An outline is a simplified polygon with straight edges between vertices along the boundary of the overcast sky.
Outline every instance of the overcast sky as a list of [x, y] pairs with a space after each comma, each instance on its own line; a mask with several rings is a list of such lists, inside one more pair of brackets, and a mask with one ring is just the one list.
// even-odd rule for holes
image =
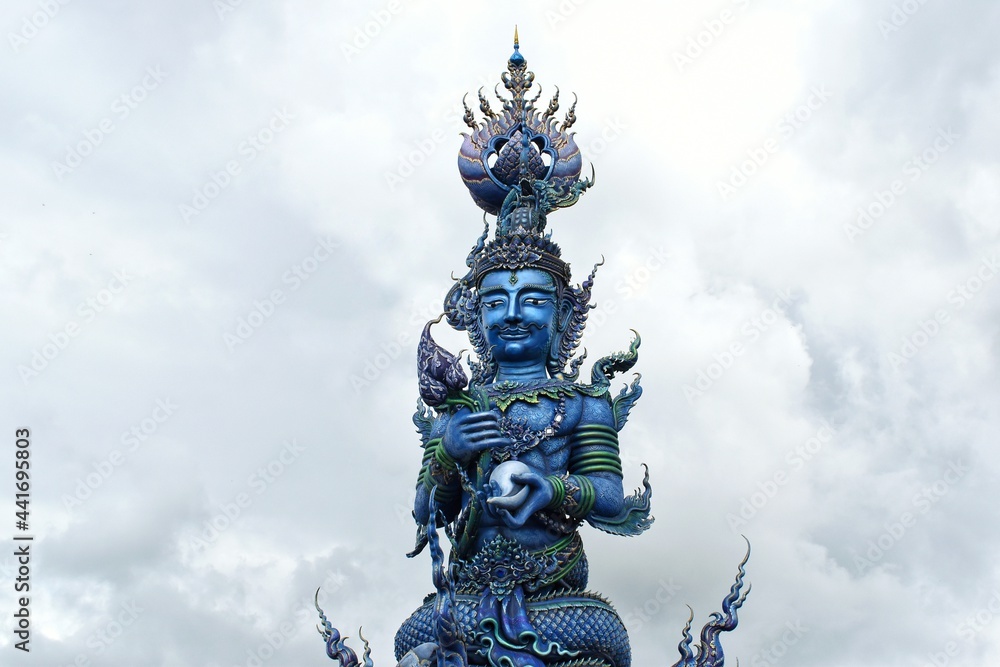
[[[617, 538], [585, 528], [593, 588], [611, 599], [627, 622], [636, 666], [672, 665], [689, 603], [699, 628], [727, 592], [749, 537], [752, 592], [724, 646], [733, 664], [835, 667], [1000, 664], [999, 409], [1000, 231], [1000, 6], [996, 2], [921, 0], [646, 2], [455, 2], [271, 3], [230, 0], [148, 3], [9, 0], [1, 11], [0, 173], [6, 184], [0, 216], [0, 327], [4, 534], [14, 544], [14, 429], [31, 431], [31, 654], [14, 650], [13, 545], [0, 555], [0, 663], [18, 665], [327, 665], [308, 600], [319, 585], [329, 617], [350, 637], [363, 624], [378, 666], [391, 665], [394, 630], [431, 589], [428, 557], [406, 560], [414, 529], [408, 513], [421, 450], [410, 419], [416, 397], [415, 344], [481, 229], [481, 215], [457, 175], [462, 95], [500, 80], [517, 23], [523, 52], [546, 100], [558, 85], [565, 105], [577, 93], [577, 140], [597, 172], [597, 186], [549, 222], [578, 281], [603, 254], [586, 346], [591, 360], [626, 347], [635, 328], [642, 336], [643, 394], [621, 436], [628, 488], [640, 484], [642, 461], [650, 465], [656, 524], [639, 538]], [[469, 342], [440, 326], [437, 339], [456, 352]]]

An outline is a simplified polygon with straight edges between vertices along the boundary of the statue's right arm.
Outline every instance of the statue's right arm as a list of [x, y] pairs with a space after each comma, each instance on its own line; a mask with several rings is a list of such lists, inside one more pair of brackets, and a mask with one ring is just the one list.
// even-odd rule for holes
[[430, 491], [426, 488], [421, 479], [418, 478], [414, 503], [414, 519], [418, 525], [425, 526], [428, 524], [430, 515], [429, 506]]
[[430, 517], [430, 495], [432, 488], [437, 487], [437, 502], [439, 510], [444, 511], [446, 516], [457, 515], [461, 498], [461, 484], [456, 471], [449, 469], [454, 463], [443, 450], [442, 440], [453, 415], [443, 413], [436, 418], [431, 429], [430, 438], [425, 446], [420, 470], [417, 477], [414, 504], [414, 518], [418, 525], [426, 525]]

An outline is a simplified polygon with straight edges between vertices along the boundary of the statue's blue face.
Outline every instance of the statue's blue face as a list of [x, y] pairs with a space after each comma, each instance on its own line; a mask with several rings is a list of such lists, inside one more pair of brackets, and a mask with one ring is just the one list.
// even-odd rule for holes
[[484, 276], [479, 287], [483, 329], [495, 360], [502, 365], [506, 363], [526, 363], [543, 361], [547, 359], [555, 327], [558, 307], [555, 280], [550, 274], [541, 270], [527, 268], [514, 271], [502, 270], [491, 271]]

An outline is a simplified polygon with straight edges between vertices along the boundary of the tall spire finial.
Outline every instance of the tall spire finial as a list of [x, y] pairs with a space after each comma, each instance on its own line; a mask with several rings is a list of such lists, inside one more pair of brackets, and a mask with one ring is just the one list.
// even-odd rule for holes
[[519, 42], [517, 26], [515, 24], [514, 45], [514, 50], [509, 60], [509, 63], [517, 67], [522, 67], [526, 65], [526, 62], [524, 58], [519, 52]]

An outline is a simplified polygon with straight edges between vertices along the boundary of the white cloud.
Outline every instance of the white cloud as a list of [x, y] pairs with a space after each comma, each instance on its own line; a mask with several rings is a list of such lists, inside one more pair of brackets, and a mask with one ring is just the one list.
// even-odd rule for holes
[[[755, 3], [623, 7], [556, 1], [505, 6], [404, 1], [354, 55], [343, 52], [387, 4], [279, 7], [243, 2], [220, 16], [210, 3], [185, 2], [133, 10], [108, 3], [68, 3], [2, 59], [1, 172], [9, 186], [0, 227], [0, 292], [6, 424], [33, 429], [37, 620], [32, 649], [46, 663], [70, 664], [79, 653], [105, 664], [245, 664], [286, 621], [294, 625], [266, 664], [321, 664], [323, 646], [301, 604], [319, 586], [333, 588], [325, 609], [348, 635], [364, 624], [378, 664], [391, 664], [392, 634], [430, 588], [427, 559], [405, 560], [414, 532], [405, 517], [420, 456], [412, 424], [415, 340], [481, 229], [481, 217], [455, 173], [460, 95], [500, 76], [518, 22], [523, 52], [546, 93], [579, 94], [577, 140], [586, 146], [613, 122], [620, 132], [592, 155], [599, 181], [575, 208], [554, 215], [550, 225], [579, 278], [603, 253], [594, 299], [611, 313], [587, 335], [591, 359], [626, 345], [633, 327], [644, 336], [639, 366], [646, 389], [623, 434], [623, 448], [651, 466], [657, 524], [636, 541], [586, 534], [594, 585], [624, 610], [641, 609], [661, 576], [679, 587], [633, 635], [635, 664], [673, 661], [689, 602], [702, 620], [724, 597], [743, 547], [726, 518], [783, 471], [787, 478], [742, 528], [755, 545], [748, 576], [754, 586], [726, 652], [747, 665], [771, 651], [791, 622], [809, 628], [776, 664], [825, 666], [919, 664], [950, 650], [949, 665], [993, 664], [1000, 653], [1000, 621], [961, 625], [988, 605], [1000, 583], [994, 563], [997, 485], [997, 280], [978, 274], [997, 254], [997, 54], [992, 46], [1000, 15], [993, 2], [925, 3], [895, 31], [879, 30], [899, 3]], [[73, 512], [62, 501], [166, 397], [180, 406]], [[251, 501], [204, 553], [191, 550], [191, 539], [243, 492]], [[898, 178], [907, 187], [853, 243], [843, 229]], [[223, 337], [277, 288], [286, 299], [232, 351]], [[106, 117], [115, 125], [62, 180], [52, 169]], [[235, 159], [240, 168], [187, 225], [178, 211]], [[734, 15], [691, 64], [679, 69], [673, 57], [727, 9]], [[78, 312], [123, 268], [137, 277], [93, 319]], [[340, 244], [297, 288], [284, 276], [328, 236]], [[905, 166], [949, 126], [960, 136], [917, 178]], [[725, 201], [717, 188], [773, 137], [778, 146]], [[124, 117], [111, 104], [134, 90], [150, 67], [162, 67], [164, 79]], [[28, 382], [18, 372], [71, 321], [81, 325]], [[734, 342], [744, 347], [692, 404], [682, 388], [722, 359]], [[259, 492], [254, 480], [290, 439], [305, 449]], [[0, 25], [20, 36], [39, 4], [19, 1], [3, 9]], [[837, 434], [800, 466], [789, 461], [826, 420]], [[240, 148], [283, 108], [294, 116], [258, 150]], [[820, 85], [831, 94], [790, 132], [780, 127]], [[97, 639], [132, 602], [144, 609], [113, 643]], [[956, 460], [969, 469], [940, 495], [932, 491]], [[413, 170], [391, 190], [385, 181], [403, 159]], [[654, 247], [670, 255], [656, 270], [640, 271]], [[918, 335], [939, 310], [948, 316], [933, 335]], [[753, 325], [783, 292], [788, 307]], [[467, 343], [436, 328], [437, 339], [457, 351]], [[378, 371], [365, 386], [351, 382], [372, 364]], [[883, 553], [858, 570], [871, 542]], [[10, 633], [0, 636], [0, 651], [13, 656]], [[5, 582], [0, 609], [15, 605]], [[915, 520], [895, 537], [904, 511]]]

